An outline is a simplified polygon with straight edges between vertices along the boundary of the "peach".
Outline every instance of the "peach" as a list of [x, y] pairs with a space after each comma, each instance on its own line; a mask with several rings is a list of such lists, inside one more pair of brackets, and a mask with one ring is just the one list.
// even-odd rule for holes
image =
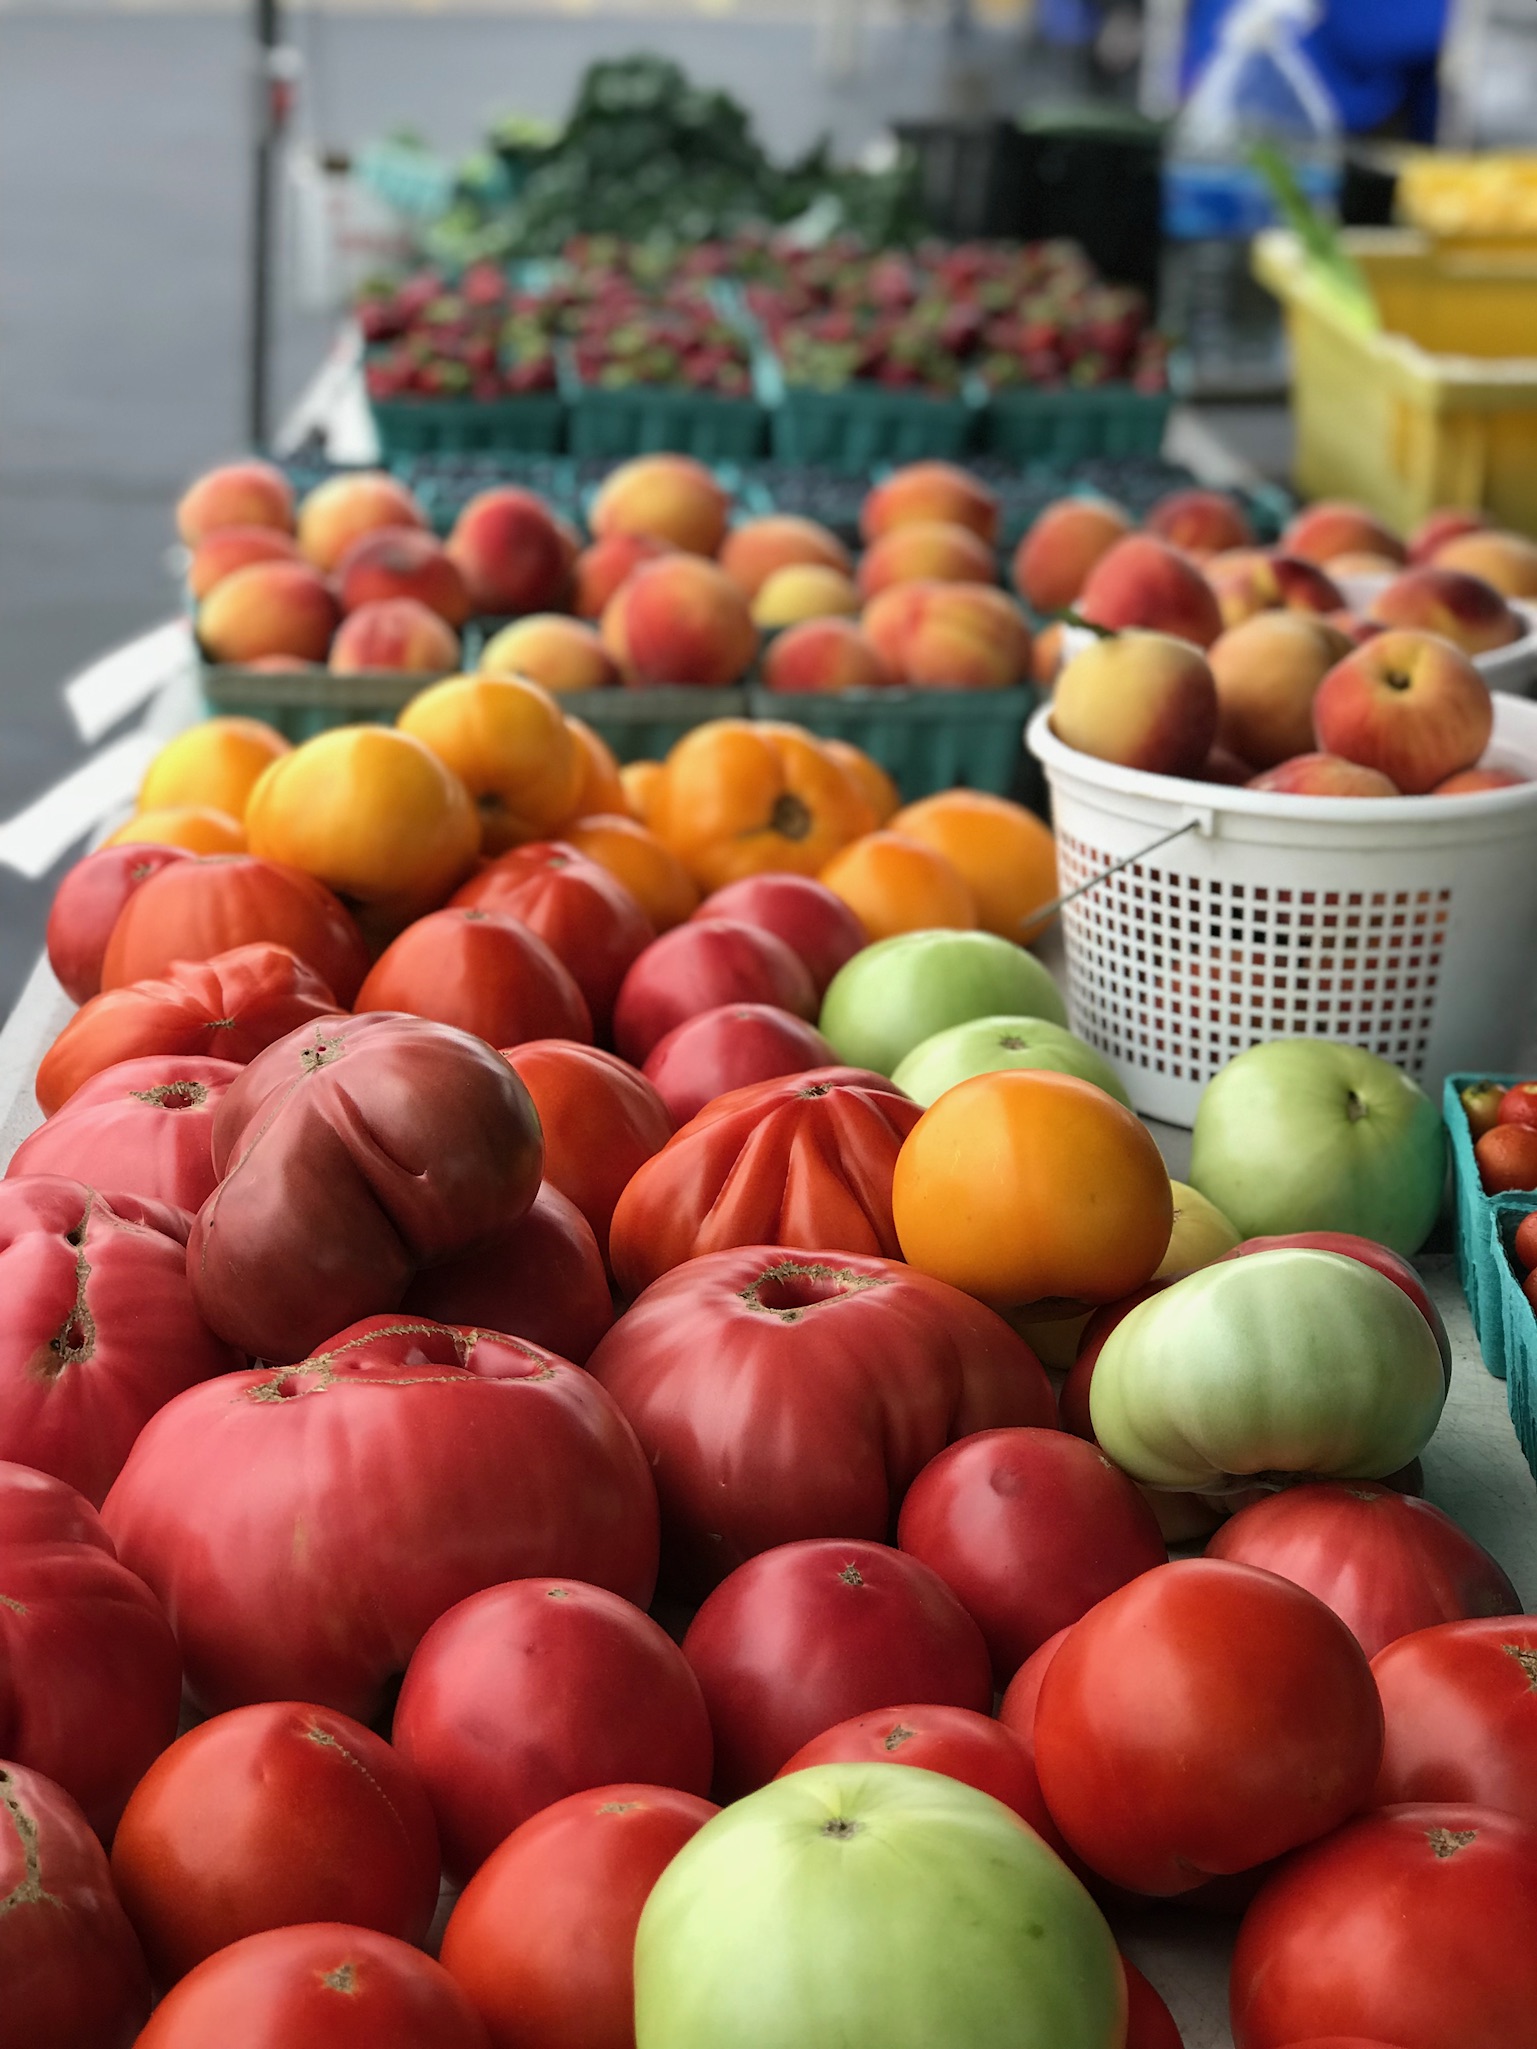
[[739, 587], [715, 565], [694, 554], [677, 553], [643, 566], [629, 578], [604, 612], [601, 629], [603, 643], [631, 683], [642, 685], [672, 684], [723, 688], [736, 682], [750, 666], [758, 650], [758, 633]]
[[949, 522], [913, 522], [894, 528], [870, 546], [861, 559], [856, 577], [860, 593], [866, 600], [897, 583], [918, 580], [988, 583], [995, 581], [996, 565], [992, 550], [971, 529]]
[[1361, 645], [1384, 629], [1375, 622], [1347, 608], [1343, 606], [1322, 616], [1354, 645]]
[[1331, 576], [1319, 566], [1300, 557], [1263, 549], [1234, 549], [1202, 563], [1203, 572], [1216, 595], [1225, 627], [1230, 627], [1264, 611], [1285, 608], [1326, 615], [1342, 607], [1345, 599]]
[[1218, 704], [1216, 684], [1205, 656], [1185, 639], [1157, 632], [1133, 630], [1092, 643], [1068, 663], [1057, 680], [1051, 715], [1052, 728], [1064, 743], [1096, 757], [1156, 773], [1193, 776], [1206, 760], [1217, 734]]
[[271, 526], [244, 525], [216, 528], [199, 542], [191, 555], [187, 571], [187, 583], [193, 598], [202, 599], [220, 581], [235, 570], [260, 561], [280, 560], [295, 561], [300, 560], [298, 546], [288, 533]]
[[918, 688], [1007, 688], [1019, 682], [1028, 671], [1031, 645], [1030, 629], [1017, 603], [991, 584], [928, 582], [897, 584], [876, 597], [866, 609], [862, 622], [865, 632], [886, 659], [899, 682]]
[[1327, 674], [1314, 699], [1314, 730], [1318, 748], [1381, 772], [1406, 794], [1425, 794], [1451, 775], [1476, 763], [1487, 745], [1494, 725], [1490, 689], [1466, 655], [1436, 635], [1406, 630], [1388, 630], [1356, 649]]
[[618, 667], [605, 648], [597, 630], [589, 624], [557, 614], [532, 614], [502, 629], [485, 646], [477, 666], [482, 673], [519, 675], [556, 694], [615, 686], [621, 681]]
[[770, 690], [786, 692], [836, 692], [890, 687], [897, 679], [889, 664], [857, 625], [845, 618], [828, 617], [804, 621], [780, 634], [768, 646], [763, 659], [763, 681]]
[[1224, 627], [1216, 596], [1199, 569], [1188, 558], [1155, 537], [1137, 533], [1117, 542], [1093, 567], [1079, 597], [1078, 610], [1083, 620], [1112, 630], [1138, 626], [1186, 640], [1201, 648], [1211, 646]]
[[1443, 545], [1465, 534], [1486, 530], [1491, 523], [1486, 515], [1474, 509], [1458, 507], [1442, 507], [1432, 511], [1415, 527], [1408, 541], [1408, 558], [1412, 564], [1430, 563]]
[[194, 548], [212, 532], [225, 527], [264, 527], [291, 534], [294, 527], [294, 493], [284, 472], [266, 461], [252, 459], [218, 467], [197, 477], [176, 505], [176, 530], [185, 544]]
[[1366, 553], [1382, 556], [1402, 565], [1408, 554], [1401, 541], [1365, 508], [1352, 502], [1323, 500], [1304, 508], [1295, 515], [1282, 534], [1281, 547], [1286, 552], [1326, 566], [1341, 556]]
[[573, 568], [572, 610], [580, 619], [599, 620], [611, 598], [633, 571], [643, 563], [673, 551], [670, 543], [645, 534], [614, 533], [580, 551]]
[[752, 600], [774, 572], [794, 565], [818, 565], [850, 576], [853, 560], [841, 540], [826, 527], [809, 519], [791, 515], [774, 515], [750, 521], [733, 529], [727, 536], [719, 554], [720, 566]]
[[214, 662], [243, 664], [265, 656], [292, 656], [304, 661], [323, 661], [338, 620], [338, 607], [329, 585], [313, 568], [303, 562], [275, 560], [253, 563], [222, 578], [199, 605], [196, 622], [197, 637], [207, 657]]
[[427, 522], [411, 491], [388, 473], [377, 471], [340, 472], [309, 491], [299, 508], [297, 530], [300, 548], [305, 558], [324, 573], [335, 570], [352, 544], [368, 532], [387, 527], [426, 527]]
[[832, 616], [853, 617], [860, 611], [860, 596], [850, 576], [824, 565], [800, 564], [778, 569], [762, 584], [752, 602], [751, 611], [755, 623], [764, 630], [784, 627], [815, 618]]
[[461, 627], [471, 612], [470, 596], [462, 574], [436, 536], [416, 527], [385, 527], [362, 535], [347, 551], [338, 565], [337, 577], [343, 613], [352, 613], [362, 605], [384, 599], [412, 598], [427, 606], [453, 628]]
[[1442, 566], [1422, 565], [1405, 570], [1373, 597], [1367, 612], [1371, 620], [1385, 627], [1415, 628], [1439, 634], [1471, 656], [1507, 645], [1522, 635], [1523, 624], [1501, 593], [1477, 575]]
[[990, 548], [997, 544], [1000, 509], [996, 494], [968, 471], [942, 460], [926, 460], [905, 465], [890, 474], [867, 494], [859, 516], [861, 537], [870, 544], [901, 525], [940, 522], [967, 527]]
[[715, 556], [725, 537], [731, 499], [708, 468], [688, 456], [673, 454], [640, 456], [611, 471], [594, 499], [588, 523], [596, 540], [618, 533], [643, 534], [662, 540], [681, 550], [705, 556]]
[[1255, 777], [1248, 786], [1252, 789], [1305, 796], [1386, 798], [1401, 795], [1397, 786], [1379, 771], [1328, 753], [1312, 752], [1295, 756]]
[[1537, 542], [1516, 533], [1494, 530], [1460, 535], [1438, 549], [1434, 558], [1435, 567], [1454, 569], [1483, 578], [1508, 598], [1537, 598]]
[[1329, 574], [1337, 581], [1374, 579], [1380, 581], [1394, 577], [1404, 565], [1401, 560], [1375, 551], [1363, 550], [1349, 552], [1332, 558], [1327, 566]]
[[1464, 795], [1524, 786], [1528, 779], [1506, 769], [1493, 767], [1464, 769], [1436, 786], [1431, 794], [1442, 796]]
[[441, 675], [453, 672], [458, 666], [459, 642], [456, 634], [440, 615], [413, 597], [382, 598], [362, 605], [345, 617], [331, 647], [329, 667], [333, 673], [394, 672]]
[[1297, 612], [1261, 612], [1222, 633], [1208, 655], [1218, 694], [1218, 743], [1258, 771], [1310, 750], [1313, 743], [1313, 699], [1326, 673], [1351, 652], [1350, 639], [1322, 619]]
[[1031, 679], [1039, 689], [1048, 690], [1053, 686], [1063, 662], [1063, 644], [1065, 629], [1061, 621], [1053, 621], [1042, 629], [1033, 639], [1030, 669]]
[[1142, 530], [1166, 541], [1198, 559], [1253, 545], [1253, 531], [1243, 509], [1224, 491], [1194, 488], [1173, 491], [1159, 498], [1144, 517]]
[[1071, 497], [1050, 503], [1037, 517], [1017, 547], [1011, 567], [1012, 582], [1035, 612], [1042, 615], [1064, 610], [1076, 601], [1091, 570], [1103, 555], [1134, 530], [1133, 520], [1121, 507], [1108, 500], [1092, 497]]
[[448, 538], [446, 550], [463, 575], [475, 612], [516, 615], [550, 611], [564, 598], [572, 570], [567, 543], [546, 506], [533, 492], [514, 486], [502, 486], [477, 494], [463, 507]]

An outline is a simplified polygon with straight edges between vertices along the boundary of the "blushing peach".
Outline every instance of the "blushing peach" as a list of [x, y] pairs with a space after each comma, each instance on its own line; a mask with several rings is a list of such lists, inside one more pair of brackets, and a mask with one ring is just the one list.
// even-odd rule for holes
[[864, 616], [864, 629], [894, 670], [897, 681], [916, 688], [997, 689], [1016, 685], [1028, 671], [1031, 643], [1029, 627], [1018, 605], [1003, 591], [988, 583], [924, 582], [895, 585], [872, 600]]
[[1053, 502], [1040, 513], [1016, 548], [1011, 571], [1014, 584], [1034, 611], [1043, 616], [1074, 605], [1094, 565], [1118, 542], [1134, 531], [1134, 523], [1124, 509], [1108, 500], [1092, 497], [1072, 497]]
[[1134, 534], [1116, 543], [1093, 567], [1079, 597], [1078, 610], [1084, 620], [1108, 629], [1143, 628], [1184, 639], [1201, 648], [1210, 646], [1222, 631], [1223, 621], [1216, 596], [1200, 570], [1185, 556], [1151, 535]]
[[1370, 619], [1385, 627], [1412, 628], [1437, 633], [1471, 656], [1492, 650], [1521, 637], [1525, 627], [1502, 594], [1483, 579], [1460, 570], [1427, 564], [1406, 569], [1373, 597], [1368, 609]]
[[1053, 621], [1044, 627], [1033, 639], [1030, 667], [1031, 680], [1042, 690], [1051, 690], [1063, 663], [1064, 624], [1060, 621]]
[[1143, 529], [1198, 559], [1228, 551], [1253, 546], [1253, 533], [1249, 520], [1240, 505], [1225, 492], [1200, 488], [1175, 490], [1159, 498], [1144, 517]]
[[1455, 774], [1436, 786], [1430, 794], [1438, 796], [1458, 796], [1523, 786], [1530, 780], [1502, 767], [1466, 769]]
[[1366, 552], [1385, 557], [1391, 562], [1402, 563], [1408, 558], [1403, 542], [1363, 506], [1346, 501], [1324, 500], [1300, 509], [1283, 532], [1281, 543], [1283, 551], [1326, 566], [1339, 557]]
[[1519, 534], [1495, 530], [1464, 534], [1440, 546], [1433, 559], [1436, 567], [1460, 570], [1483, 579], [1507, 597], [1537, 599], [1537, 542]]
[[527, 614], [553, 610], [565, 594], [573, 571], [567, 543], [546, 505], [533, 492], [514, 486], [498, 486], [476, 495], [461, 510], [447, 541], [447, 551], [463, 575], [474, 611], [493, 614]]
[[207, 656], [215, 662], [241, 664], [266, 656], [283, 655], [306, 661], [323, 661], [339, 618], [336, 602], [327, 583], [308, 563], [274, 560], [253, 563], [222, 578], [199, 604], [196, 624], [198, 640]]
[[795, 565], [816, 565], [850, 576], [853, 565], [850, 553], [834, 532], [812, 520], [792, 515], [773, 515], [744, 523], [728, 533], [719, 553], [720, 568], [752, 599], [775, 572]]
[[673, 454], [640, 456], [617, 467], [605, 480], [592, 505], [589, 521], [594, 538], [602, 539], [616, 533], [645, 534], [697, 555], [715, 556], [725, 537], [731, 499], [708, 468], [688, 456]]
[[1225, 628], [1269, 610], [1286, 609], [1325, 615], [1344, 607], [1344, 598], [1333, 578], [1319, 566], [1300, 557], [1263, 549], [1237, 549], [1212, 558], [1201, 567], [1217, 597]]
[[272, 526], [232, 526], [214, 529], [196, 546], [190, 558], [187, 571], [188, 588], [195, 599], [201, 600], [225, 577], [238, 569], [257, 562], [278, 560], [296, 561], [300, 559], [297, 545], [289, 534]]
[[1326, 673], [1350, 652], [1351, 641], [1323, 619], [1296, 612], [1261, 612], [1224, 632], [1210, 649], [1208, 657], [1216, 685], [1219, 711], [1217, 735], [1220, 744], [1250, 766], [1249, 775], [1310, 750], [1313, 744], [1313, 700]]
[[996, 547], [1000, 512], [998, 496], [970, 472], [942, 460], [926, 460], [905, 465], [891, 473], [867, 494], [860, 515], [860, 536], [869, 544], [904, 524], [941, 522], [967, 527], [990, 548]]
[[459, 628], [471, 614], [470, 595], [460, 570], [434, 535], [417, 527], [385, 528], [364, 534], [344, 553], [336, 573], [342, 608], [348, 615], [366, 604], [385, 599], [411, 598], [427, 606], [451, 627]]
[[1403, 794], [1390, 779], [1376, 770], [1325, 752], [1312, 752], [1293, 757], [1253, 778], [1248, 787], [1256, 790], [1308, 796], [1386, 798]]
[[583, 549], [575, 561], [573, 575], [572, 610], [580, 619], [599, 620], [609, 601], [636, 567], [672, 551], [670, 543], [647, 534], [613, 533]]
[[1178, 776], [1195, 774], [1208, 756], [1217, 732], [1218, 702], [1213, 673], [1203, 654], [1188, 641], [1167, 634], [1132, 630], [1095, 642], [1070, 660], [1056, 681], [1051, 718], [1053, 729], [1064, 743], [1096, 757], [1151, 772]]
[[755, 625], [765, 630], [791, 626], [799, 622], [828, 617], [853, 617], [860, 611], [860, 597], [855, 585], [848, 575], [824, 565], [800, 564], [779, 569], [767, 578], [752, 601], [751, 612]]
[[502, 629], [484, 646], [478, 665], [481, 673], [520, 675], [555, 694], [616, 686], [621, 680], [618, 666], [607, 651], [597, 630], [589, 624], [554, 613], [532, 614]]
[[450, 675], [458, 666], [459, 640], [451, 627], [433, 610], [412, 597], [378, 599], [360, 606], [343, 620], [331, 648], [329, 667], [333, 673], [343, 674], [385, 671], [427, 675]]
[[805, 621], [786, 630], [769, 643], [763, 658], [763, 680], [768, 689], [787, 693], [834, 692], [889, 687], [897, 680], [891, 668], [870, 639], [851, 621], [837, 616]]
[[858, 589], [865, 600], [896, 584], [918, 580], [987, 583], [995, 581], [996, 565], [992, 549], [967, 527], [941, 522], [913, 522], [894, 528], [870, 546], [861, 559], [857, 574]]
[[1408, 551], [1410, 563], [1418, 564], [1431, 562], [1440, 548], [1452, 540], [1465, 534], [1487, 530], [1492, 522], [1481, 511], [1460, 507], [1441, 507], [1430, 512], [1415, 528], [1409, 538]]
[[226, 527], [263, 527], [291, 534], [294, 527], [294, 493], [286, 475], [273, 464], [253, 459], [216, 467], [195, 479], [180, 499], [176, 511], [177, 534], [188, 547], [195, 547], [213, 532]]
[[297, 532], [300, 549], [307, 560], [324, 573], [334, 571], [351, 546], [365, 534], [388, 526], [426, 528], [427, 521], [409, 488], [383, 471], [342, 472], [325, 480], [308, 493], [298, 510]]
[[1325, 676], [1313, 703], [1314, 731], [1319, 748], [1382, 772], [1405, 794], [1426, 794], [1453, 773], [1476, 764], [1488, 744], [1494, 726], [1490, 688], [1465, 654], [1436, 635], [1406, 630], [1388, 630], [1351, 653]]
[[643, 566], [623, 585], [602, 616], [602, 641], [630, 683], [644, 685], [676, 684], [721, 688], [735, 683], [751, 665], [758, 649], [758, 634], [741, 591], [716, 565], [692, 554], [677, 553]]

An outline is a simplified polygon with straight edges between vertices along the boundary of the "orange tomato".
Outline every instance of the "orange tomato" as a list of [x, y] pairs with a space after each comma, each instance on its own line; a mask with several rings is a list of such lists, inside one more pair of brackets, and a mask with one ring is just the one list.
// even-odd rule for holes
[[835, 737], [821, 740], [823, 751], [844, 769], [871, 807], [878, 825], [886, 824], [900, 808], [901, 796], [895, 781], [874, 759], [850, 742]]
[[871, 810], [848, 776], [811, 735], [792, 725], [724, 719], [697, 726], [671, 749], [652, 804], [651, 824], [700, 886], [711, 891], [746, 876], [772, 870], [817, 875], [836, 851], [874, 824]]
[[573, 815], [587, 762], [556, 701], [538, 686], [511, 676], [450, 677], [418, 693], [397, 717], [397, 727], [428, 747], [460, 780], [477, 804], [481, 827], [481, 850], [490, 856], [547, 835]]
[[891, 821], [892, 827], [944, 855], [964, 877], [975, 899], [981, 927], [1018, 943], [1025, 943], [1045, 928], [1029, 915], [1058, 894], [1055, 841], [1050, 828], [1032, 812], [999, 796], [956, 788], [930, 797], [900, 810]]
[[942, 853], [893, 831], [879, 830], [865, 835], [842, 850], [822, 871], [819, 880], [854, 910], [874, 941], [910, 931], [940, 928], [973, 929], [978, 923], [976, 902], [963, 876]]
[[1083, 1303], [1110, 1302], [1145, 1284], [1161, 1262], [1173, 1227], [1173, 1198], [1168, 1174], [1150, 1132], [1133, 1114], [1090, 1083], [1054, 1072], [1015, 1070], [978, 1076], [942, 1094], [909, 1135], [897, 1162], [892, 1207], [903, 1256], [910, 1264], [1001, 1308], [1062, 1298]]
[[603, 866], [630, 890], [659, 934], [688, 919], [699, 904], [701, 894], [676, 856], [646, 827], [625, 815], [599, 814], [578, 820], [562, 829], [560, 838]]
[[578, 818], [600, 813], [618, 812], [622, 815], [628, 807], [626, 791], [616, 756], [599, 734], [580, 718], [567, 714], [564, 723], [577, 748], [581, 770], [581, 778], [576, 799], [568, 815]]
[[479, 847], [480, 830], [475, 807], [463, 784], [423, 742], [387, 725], [333, 727], [271, 764], [252, 793], [245, 822], [252, 852], [299, 868], [323, 881], [354, 910], [369, 940], [380, 944], [411, 919], [437, 907], [470, 870]]
[[239, 818], [209, 806], [182, 805], [141, 811], [102, 842], [106, 845], [139, 844], [174, 845], [202, 854], [240, 853], [246, 851], [247, 837]]
[[291, 743], [272, 727], [251, 717], [219, 717], [206, 720], [171, 739], [151, 761], [139, 789], [137, 804], [141, 812], [188, 806], [212, 808], [238, 820], [243, 817], [252, 788], [270, 762], [291, 751]]
[[664, 764], [653, 760], [642, 760], [626, 764], [619, 770], [625, 798], [625, 808], [642, 823], [648, 823], [660, 783], [665, 774]]

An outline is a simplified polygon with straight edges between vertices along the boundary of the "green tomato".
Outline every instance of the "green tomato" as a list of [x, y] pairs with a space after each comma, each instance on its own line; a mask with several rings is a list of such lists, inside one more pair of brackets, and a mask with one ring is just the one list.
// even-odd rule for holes
[[1439, 1114], [1424, 1092], [1396, 1066], [1361, 1047], [1294, 1037], [1251, 1048], [1230, 1061], [1209, 1083], [1197, 1108], [1189, 1180], [1248, 1237], [1330, 1229], [1370, 1237], [1408, 1257], [1418, 1250], [1432, 1230], [1441, 1204], [1445, 1174], [1445, 1134]]
[[840, 969], [826, 991], [819, 1026], [844, 1063], [889, 1075], [909, 1052], [941, 1030], [979, 1018], [1002, 1015], [1038, 1017], [1066, 1027], [1066, 1004], [1047, 970], [1025, 948], [986, 932], [940, 929], [900, 934], [864, 948]]
[[1046, 1070], [1072, 1075], [1092, 1083], [1129, 1108], [1129, 1100], [1115, 1071], [1097, 1051], [1064, 1027], [1039, 1017], [989, 1016], [950, 1027], [923, 1041], [902, 1059], [890, 1079], [925, 1108], [954, 1085], [981, 1074], [1013, 1069]]
[[1436, 1428], [1446, 1388], [1437, 1343], [1424, 1316], [1394, 1282], [1357, 1260], [1313, 1249], [1280, 1249], [1218, 1262], [1174, 1283], [1127, 1314], [1111, 1333], [1094, 1365], [1089, 1410], [1095, 1437], [1107, 1456], [1141, 1484], [1182, 1490], [1217, 1491], [1235, 1477], [1277, 1473], [1339, 1478], [1383, 1478], [1416, 1457]]
[[773, 1782], [709, 1820], [664, 1871], [642, 1913], [635, 1949], [636, 2049], [1049, 2049], [1118, 2049], [1125, 2037], [1125, 1990], [1114, 1939], [1092, 1898], [1056, 1855], [1003, 1805], [958, 1781], [914, 1767], [876, 1763], [818, 1765]]

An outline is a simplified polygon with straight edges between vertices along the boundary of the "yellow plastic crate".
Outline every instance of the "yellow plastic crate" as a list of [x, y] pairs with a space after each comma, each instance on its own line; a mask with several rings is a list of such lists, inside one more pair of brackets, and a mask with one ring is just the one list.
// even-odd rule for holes
[[1284, 304], [1291, 343], [1296, 483], [1308, 497], [1343, 496], [1357, 499], [1402, 532], [1439, 505], [1482, 506], [1502, 525], [1537, 534], [1537, 254], [1490, 255], [1448, 249], [1411, 230], [1354, 230], [1341, 238], [1366, 275], [1383, 322], [1381, 332], [1364, 333], [1321, 282], [1294, 234], [1274, 229], [1256, 238], [1254, 273]]

